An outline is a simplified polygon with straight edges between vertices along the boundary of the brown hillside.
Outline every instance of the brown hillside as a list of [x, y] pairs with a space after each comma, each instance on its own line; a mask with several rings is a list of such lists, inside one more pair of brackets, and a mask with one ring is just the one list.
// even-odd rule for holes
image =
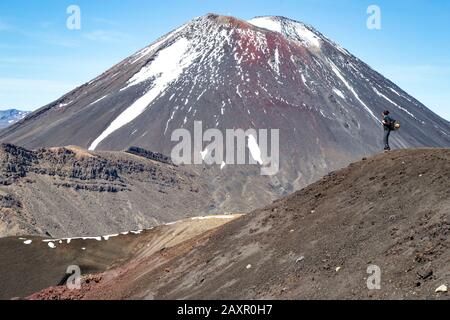
[[[83, 297], [98, 299], [110, 298], [203, 299], [259, 299], [264, 298], [287, 299], [352, 299], [363, 298], [384, 299], [425, 298], [448, 297], [434, 293], [437, 287], [450, 282], [450, 271], [448, 267], [450, 260], [450, 150], [425, 149], [399, 151], [380, 155], [351, 165], [347, 168], [330, 174], [311, 186], [262, 210], [258, 210], [225, 226], [193, 251], [155, 269], [150, 258], [130, 268], [124, 265], [125, 272], [110, 282], [106, 281], [95, 287]], [[378, 265], [382, 270], [381, 290], [371, 291], [367, 289], [368, 265]]]

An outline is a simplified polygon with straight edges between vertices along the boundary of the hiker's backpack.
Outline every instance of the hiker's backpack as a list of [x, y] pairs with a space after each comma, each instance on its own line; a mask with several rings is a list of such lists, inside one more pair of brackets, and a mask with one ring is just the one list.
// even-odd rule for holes
[[400, 121], [399, 123], [397, 120], [392, 119], [390, 123], [390, 129], [396, 131], [394, 130], [399, 130], [401, 127]]

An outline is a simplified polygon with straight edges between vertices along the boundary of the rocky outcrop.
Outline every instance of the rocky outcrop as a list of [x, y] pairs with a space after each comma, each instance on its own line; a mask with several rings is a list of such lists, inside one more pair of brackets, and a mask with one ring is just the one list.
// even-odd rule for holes
[[160, 153], [153, 152], [139, 147], [134, 147], [134, 146], [129, 148], [126, 152], [132, 154], [139, 156], [144, 157], [148, 159], [164, 163], [173, 165], [171, 158]]

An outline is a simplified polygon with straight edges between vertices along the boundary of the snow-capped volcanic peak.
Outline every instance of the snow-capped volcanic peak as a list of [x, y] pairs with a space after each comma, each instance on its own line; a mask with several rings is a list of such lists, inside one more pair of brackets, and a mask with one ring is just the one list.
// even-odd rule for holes
[[264, 17], [257, 17], [248, 21], [252, 25], [272, 31], [281, 33], [288, 38], [302, 43], [303, 44], [308, 47], [320, 48], [322, 39], [321, 35], [317, 33], [314, 29], [304, 24], [287, 18], [270, 16]]

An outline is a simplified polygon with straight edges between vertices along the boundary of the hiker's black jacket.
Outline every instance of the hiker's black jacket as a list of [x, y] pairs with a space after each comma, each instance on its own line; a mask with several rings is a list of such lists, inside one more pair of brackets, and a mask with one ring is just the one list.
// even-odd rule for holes
[[384, 130], [388, 131], [392, 130], [392, 129], [391, 125], [394, 120], [388, 115], [384, 117], [383, 122]]

